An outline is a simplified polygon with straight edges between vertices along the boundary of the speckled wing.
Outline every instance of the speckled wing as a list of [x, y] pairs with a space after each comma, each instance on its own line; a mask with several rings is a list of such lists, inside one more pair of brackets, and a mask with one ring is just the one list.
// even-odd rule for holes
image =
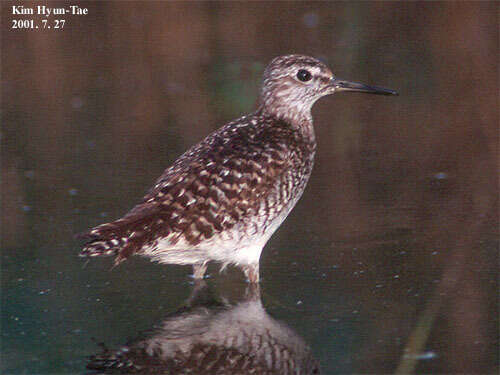
[[268, 214], [279, 211], [279, 204], [293, 187], [292, 181], [284, 188], [280, 188], [279, 183], [285, 175], [295, 168], [293, 150], [289, 143], [294, 134], [286, 123], [278, 123], [273, 126], [259, 126], [260, 121], [248, 116], [229, 123], [183, 154], [171, 167], [166, 170], [143, 200], [122, 218], [114, 222], [101, 225], [93, 229], [87, 235], [92, 239], [82, 251], [82, 255], [117, 255], [116, 263], [155, 244], [161, 239], [173, 247], [181, 241], [193, 248], [202, 242], [230, 229], [236, 225], [251, 225], [251, 218], [264, 213]]

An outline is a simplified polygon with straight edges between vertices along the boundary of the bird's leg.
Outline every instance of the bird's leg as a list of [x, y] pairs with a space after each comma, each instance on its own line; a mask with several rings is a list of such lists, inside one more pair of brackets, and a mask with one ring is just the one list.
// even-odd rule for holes
[[259, 281], [259, 264], [257, 263], [258, 264], [247, 265], [243, 267], [242, 266], [245, 275], [249, 283], [258, 283]]
[[201, 263], [193, 264], [193, 275], [194, 279], [203, 279], [205, 273], [207, 268], [207, 263], [205, 262], [203, 263]]
[[186, 302], [186, 306], [192, 307], [193, 306], [197, 304], [197, 302], [206, 300], [209, 292], [208, 291], [208, 287], [206, 281], [202, 279], [198, 278], [195, 278], [193, 284], [193, 288], [191, 292], [189, 297]]
[[260, 290], [260, 285], [261, 284], [252, 282], [253, 283], [248, 283], [248, 284], [245, 291], [245, 300], [250, 301], [260, 301], [261, 297]]

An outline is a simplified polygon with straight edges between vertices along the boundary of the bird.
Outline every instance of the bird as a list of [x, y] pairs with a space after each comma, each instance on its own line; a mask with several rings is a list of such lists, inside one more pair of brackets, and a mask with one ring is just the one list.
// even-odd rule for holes
[[99, 225], [79, 236], [87, 240], [80, 253], [81, 257], [114, 256], [114, 266], [136, 254], [162, 264], [192, 265], [194, 279], [203, 279], [209, 262], [220, 263], [222, 271], [229, 264], [241, 269], [250, 283], [259, 283], [259, 261], [263, 249], [273, 233], [278, 229], [302, 195], [313, 169], [316, 145], [311, 108], [318, 99], [338, 92], [357, 92], [384, 95], [399, 95], [394, 90], [347, 81], [337, 78], [324, 62], [309, 56], [294, 54], [275, 57], [265, 69], [256, 110], [226, 124], [186, 151], [165, 170], [142, 200], [119, 220]]
[[176, 311], [169, 314], [152, 329], [129, 336], [135, 338], [127, 342], [118, 349], [110, 350], [102, 343], [102, 352], [90, 356], [86, 367], [94, 374], [114, 373], [131, 374], [198, 374], [241, 375], [245, 374], [264, 375], [278, 374], [283, 375], [312, 375], [321, 373], [321, 368], [310, 347], [294, 330], [283, 322], [276, 320], [267, 313], [261, 300], [259, 284], [249, 282], [243, 292], [239, 291], [237, 301], [212, 292], [205, 280], [197, 280], [186, 303]]

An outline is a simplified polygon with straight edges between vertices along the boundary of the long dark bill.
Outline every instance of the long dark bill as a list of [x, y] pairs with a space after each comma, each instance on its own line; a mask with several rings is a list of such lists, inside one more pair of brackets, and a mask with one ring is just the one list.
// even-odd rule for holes
[[371, 94], [386, 95], [399, 95], [395, 90], [380, 87], [364, 85], [364, 84], [352, 82], [334, 78], [332, 81], [332, 86], [334, 86], [336, 92], [345, 91], [367, 93]]

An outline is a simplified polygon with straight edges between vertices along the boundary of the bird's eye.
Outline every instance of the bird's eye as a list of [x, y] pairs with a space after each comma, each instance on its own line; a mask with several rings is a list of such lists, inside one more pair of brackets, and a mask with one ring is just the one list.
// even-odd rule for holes
[[312, 76], [312, 75], [308, 70], [302, 69], [297, 72], [297, 77], [300, 81], [305, 82], [311, 80]]

